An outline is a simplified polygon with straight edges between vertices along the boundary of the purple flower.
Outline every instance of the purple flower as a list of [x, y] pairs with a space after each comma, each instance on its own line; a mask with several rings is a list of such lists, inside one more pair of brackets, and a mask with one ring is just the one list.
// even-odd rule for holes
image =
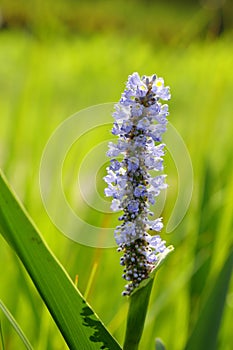
[[149, 150], [149, 154], [150, 154], [155, 157], [160, 157], [164, 156], [164, 150], [163, 150], [165, 146], [165, 144], [160, 144], [156, 146], [154, 146], [154, 141], [153, 143], [150, 147]]
[[148, 225], [151, 230], [157, 231], [161, 231], [161, 230], [163, 227], [162, 220], [161, 222], [162, 218], [157, 218], [159, 219], [153, 220], [155, 221], [145, 220], [146, 225]]
[[116, 187], [110, 184], [109, 185], [106, 189], [105, 187], [105, 194], [107, 197], [111, 197], [112, 196], [114, 198], [118, 197], [117, 196], [117, 192]]
[[114, 234], [116, 240], [119, 245], [121, 244], [130, 243], [135, 240], [136, 234], [136, 226], [134, 222], [128, 221], [130, 222], [127, 222], [123, 225], [122, 226], [118, 226], [115, 231]]
[[110, 167], [110, 170], [116, 171], [120, 169], [121, 165], [121, 164], [118, 160], [114, 159], [112, 159], [111, 161], [110, 159], [110, 164], [111, 162], [109, 169]]
[[128, 170], [129, 172], [133, 171], [133, 172], [137, 170], [139, 166], [139, 159], [136, 157], [130, 157], [132, 158], [127, 159], [128, 166]]
[[150, 179], [150, 181], [149, 181], [153, 188], [159, 190], [167, 188], [167, 184], [165, 182], [166, 175], [160, 175]]
[[128, 90], [134, 90], [138, 88], [136, 87], [142, 84], [142, 83], [141, 79], [138, 73], [136, 72], [133, 73], [133, 74], [128, 77], [128, 80], [126, 84]]
[[147, 131], [150, 125], [150, 120], [149, 122], [148, 118], [144, 117], [145, 118], [140, 119], [137, 125], [137, 129], [145, 131]]
[[108, 183], [108, 184], [116, 181], [116, 175], [113, 171], [109, 169], [108, 171], [108, 175], [104, 177], [105, 182]]
[[149, 131], [149, 135], [151, 136], [154, 141], [161, 142], [161, 138], [162, 134], [166, 131], [166, 123], [164, 123], [162, 124], [152, 125]]
[[[160, 101], [170, 99], [169, 87], [164, 86], [164, 80], [154, 75], [140, 77], [138, 73], [134, 73], [128, 77], [125, 90], [122, 94], [120, 102], [115, 105], [115, 110], [113, 114], [114, 122], [112, 134], [119, 138], [116, 144], [109, 142], [109, 148], [107, 155], [111, 158], [110, 165], [107, 169], [107, 174], [104, 179], [108, 186], [105, 190], [105, 195], [114, 197], [110, 208], [114, 211], [123, 211], [119, 218], [121, 225], [117, 226], [114, 234], [118, 249], [123, 252], [120, 263], [125, 267], [123, 278], [128, 282], [122, 295], [129, 295], [153, 271], [156, 262], [167, 247], [159, 235], [152, 236], [146, 231], [150, 230], [158, 232], [163, 228], [162, 217], [149, 221], [148, 216], [154, 215], [149, 211], [149, 206], [155, 204], [155, 197], [159, 195], [160, 191], [167, 187], [165, 181], [166, 175], [151, 176], [149, 170], [163, 171], [164, 143], [161, 143], [162, 136], [166, 130], [168, 111], [168, 106]], [[122, 157], [121, 161], [116, 160], [117, 156]]]
[[115, 112], [113, 113], [113, 117], [116, 121], [121, 120], [128, 120], [130, 117], [130, 112], [129, 108], [126, 107], [119, 104], [115, 104]]
[[120, 205], [120, 201], [116, 199], [113, 199], [112, 201], [111, 208], [113, 211], [117, 211], [121, 209]]
[[131, 108], [132, 114], [133, 116], [138, 117], [142, 115], [143, 110], [143, 106], [141, 104], [137, 103], [133, 103]]
[[147, 169], [150, 170], [162, 171], [163, 169], [163, 159], [160, 157], [154, 157], [154, 156], [150, 154], [145, 157], [144, 163]]
[[130, 201], [130, 202], [127, 207], [129, 213], [137, 213], [139, 209], [139, 202], [137, 200], [134, 200]]
[[126, 120], [127, 121], [123, 121], [122, 125], [120, 131], [121, 129], [121, 133], [125, 133], [127, 134], [131, 131], [132, 127], [132, 123], [130, 121]]
[[144, 197], [147, 193], [146, 186], [144, 185], [139, 185], [135, 188], [134, 192], [134, 196], [137, 197]]
[[161, 253], [165, 251], [166, 247], [165, 243], [167, 243], [164, 240], [163, 241], [159, 235], [155, 235], [157, 236], [152, 236], [149, 243], [150, 243], [151, 246], [155, 248], [156, 251]]
[[146, 135], [141, 134], [137, 136], [136, 135], [134, 139], [135, 143], [134, 143], [136, 148], [140, 147], [144, 147], [147, 143], [147, 139]]

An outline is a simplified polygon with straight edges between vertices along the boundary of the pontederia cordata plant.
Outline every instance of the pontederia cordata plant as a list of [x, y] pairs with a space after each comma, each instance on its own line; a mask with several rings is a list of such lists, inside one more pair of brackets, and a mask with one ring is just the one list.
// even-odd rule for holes
[[[107, 169], [108, 175], [104, 178], [108, 185], [105, 191], [106, 196], [113, 196], [111, 207], [113, 211], [123, 210], [123, 214], [118, 219], [123, 222], [115, 229], [115, 237], [118, 247], [118, 251], [123, 251], [124, 255], [121, 259], [121, 265], [125, 266], [123, 277], [127, 282], [123, 295], [130, 295], [139, 284], [148, 277], [155, 267], [161, 254], [166, 254], [168, 249], [159, 234], [150, 235], [147, 230], [159, 232], [163, 228], [162, 218], [150, 219], [153, 215], [149, 207], [155, 203], [155, 199], [159, 194], [161, 190], [167, 187], [165, 181], [166, 175], [160, 174], [154, 177], [150, 173], [151, 169], [157, 172], [163, 171], [164, 142], [162, 144], [162, 135], [166, 130], [168, 111], [168, 105], [160, 102], [162, 100], [170, 100], [170, 88], [165, 86], [162, 78], [158, 78], [155, 74], [150, 77], [146, 76], [140, 77], [138, 73], [133, 73], [128, 79], [125, 90], [119, 102], [115, 106], [113, 116], [115, 120], [111, 134], [119, 136], [117, 144], [110, 142], [107, 154], [111, 158], [110, 165]], [[123, 159], [116, 159], [121, 155]]]
[[[123, 211], [119, 218], [121, 224], [115, 228], [115, 239], [118, 246], [118, 250], [123, 252], [120, 262], [124, 267], [123, 278], [127, 281], [123, 295], [128, 297], [145, 283], [158, 266], [160, 261], [171, 251], [173, 247], [166, 247], [166, 243], [158, 233], [163, 228], [162, 217], [153, 219], [154, 214], [150, 210], [150, 205], [155, 204], [155, 199], [167, 185], [165, 181], [166, 175], [162, 174], [164, 150], [165, 145], [162, 141], [162, 135], [166, 130], [168, 111], [168, 105], [160, 102], [170, 100], [170, 88], [164, 85], [164, 80], [154, 75], [140, 77], [138, 73], [133, 73], [129, 77], [124, 91], [119, 102], [115, 106], [113, 116], [115, 120], [112, 129], [112, 134], [118, 136], [117, 144], [110, 142], [107, 154], [111, 159], [110, 165], [107, 169], [107, 174], [104, 178], [108, 186], [105, 190], [105, 195], [113, 197], [111, 207], [112, 211]], [[151, 171], [158, 172], [157, 176], [152, 176]], [[157, 233], [152, 235], [148, 231]]]

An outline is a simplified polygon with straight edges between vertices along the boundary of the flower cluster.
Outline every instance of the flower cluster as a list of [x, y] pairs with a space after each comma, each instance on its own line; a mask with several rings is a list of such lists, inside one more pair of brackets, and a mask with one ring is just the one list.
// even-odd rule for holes
[[107, 154], [111, 159], [110, 165], [107, 169], [107, 174], [104, 179], [108, 186], [105, 190], [105, 195], [113, 197], [111, 207], [112, 211], [122, 211], [122, 215], [118, 218], [122, 225], [117, 226], [115, 232], [115, 239], [118, 246], [118, 251], [123, 251], [124, 255], [121, 258], [121, 263], [124, 267], [123, 278], [128, 282], [122, 295], [130, 295], [134, 289], [138, 287], [141, 281], [147, 278], [154, 268], [160, 254], [167, 249], [159, 234], [149, 235], [148, 230], [159, 232], [163, 226], [161, 217], [154, 220], [148, 218], [154, 215], [148, 208], [155, 203], [155, 197], [159, 195], [160, 191], [166, 187], [165, 179], [166, 175], [159, 174], [153, 178], [150, 174], [150, 170], [161, 172], [163, 168], [164, 143], [161, 143], [161, 138], [166, 129], [168, 110], [167, 104], [163, 104], [159, 101], [170, 99], [169, 87], [165, 87], [163, 79], [153, 75], [140, 77], [138, 73], [133, 73], [129, 77], [124, 91], [119, 102], [115, 106], [113, 116], [115, 120], [112, 129], [112, 134], [119, 136], [116, 144], [110, 142]]

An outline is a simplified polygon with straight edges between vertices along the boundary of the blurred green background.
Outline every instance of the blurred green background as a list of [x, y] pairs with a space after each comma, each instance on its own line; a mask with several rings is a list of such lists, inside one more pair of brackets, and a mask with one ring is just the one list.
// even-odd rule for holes
[[[122, 343], [124, 334], [127, 300], [120, 295], [124, 285], [118, 252], [114, 249], [91, 248], [71, 241], [58, 231], [51, 222], [42, 203], [39, 186], [39, 168], [43, 150], [51, 134], [59, 124], [71, 115], [82, 109], [96, 104], [118, 101], [128, 75], [137, 70], [140, 75], [158, 73], [171, 88], [170, 120], [184, 139], [191, 157], [194, 171], [194, 186], [192, 200], [188, 211], [182, 223], [170, 234], [163, 233], [163, 238], [175, 246], [175, 251], [158, 274], [153, 288], [149, 311], [140, 349], [154, 350], [154, 339], [159, 336], [163, 339], [168, 349], [179, 350], [183, 348], [226, 257], [232, 242], [233, 184], [233, 143], [232, 102], [233, 80], [233, 5], [231, 0], [169, 1], [136, 0], [122, 1], [78, 1], [2, 0], [0, 7], [0, 164], [7, 177], [44, 236], [46, 240], [73, 280], [78, 276], [78, 287], [115, 337]], [[67, 348], [55, 325], [20, 263], [5, 241], [1, 238], [0, 254], [1, 272], [0, 294], [3, 300], [29, 338], [35, 349], [51, 349], [61, 350]], [[71, 203], [80, 208], [88, 223], [97, 223], [101, 221], [96, 210], [88, 207], [76, 192], [77, 170], [86, 154], [97, 144], [101, 142], [100, 131], [85, 136], [67, 159], [64, 169], [65, 191]], [[233, 342], [232, 326], [233, 310], [233, 279], [226, 301], [218, 339], [218, 350], [231, 350]], [[167, 154], [165, 162], [169, 189], [163, 214], [166, 225], [177, 195], [177, 175], [173, 160]], [[24, 348], [8, 321], [1, 316], [3, 335], [7, 350], [19, 350]], [[99, 195], [103, 198], [104, 183], [101, 178], [105, 172], [102, 162], [96, 184]], [[103, 141], [110, 137], [108, 130], [103, 129]], [[51, 199], [56, 207], [56, 193], [52, 193]]]

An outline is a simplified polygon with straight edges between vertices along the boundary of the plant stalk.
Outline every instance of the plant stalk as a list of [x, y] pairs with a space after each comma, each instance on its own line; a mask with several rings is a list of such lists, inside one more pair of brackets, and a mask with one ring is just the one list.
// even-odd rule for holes
[[123, 350], [137, 350], [139, 345], [143, 330], [147, 311], [151, 292], [154, 278], [151, 279], [144, 287], [139, 289], [129, 297], [129, 307], [127, 319], [126, 333], [123, 348]]

